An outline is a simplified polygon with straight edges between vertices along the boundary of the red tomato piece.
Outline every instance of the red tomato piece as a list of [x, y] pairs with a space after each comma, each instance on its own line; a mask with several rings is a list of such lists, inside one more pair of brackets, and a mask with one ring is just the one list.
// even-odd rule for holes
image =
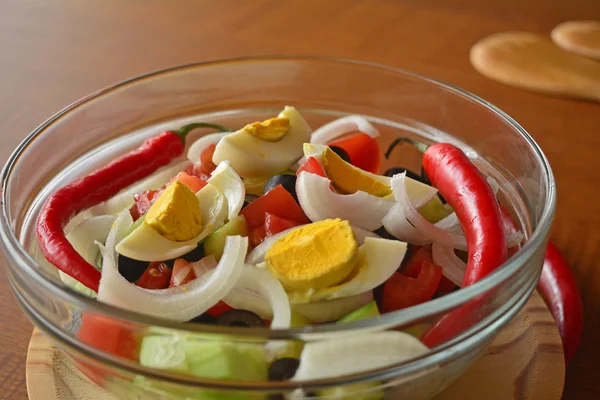
[[227, 311], [233, 310], [233, 308], [228, 305], [224, 302], [223, 301], [219, 301], [219, 302], [205, 312], [215, 317], [217, 317], [223, 313]]
[[185, 171], [188, 175], [192, 175], [197, 177], [204, 181], [206, 181], [210, 178], [210, 174], [206, 174], [203, 170], [200, 164], [190, 164], [185, 170]]
[[442, 296], [450, 293], [456, 289], [457, 285], [446, 277], [442, 275], [439, 285], [436, 291], [436, 296]]
[[[400, 273], [411, 278], [417, 279], [425, 263], [433, 263], [431, 251], [429, 247], [415, 247], [413, 255], [408, 261], [404, 263], [400, 269]], [[442, 275], [441, 279], [435, 294], [439, 296], [442, 296], [451, 292], [456, 288], [456, 285], [446, 277]]]
[[389, 312], [398, 310], [426, 302], [432, 298], [440, 282], [442, 275], [441, 267], [437, 266], [432, 263], [423, 263], [420, 273], [416, 279], [409, 277], [397, 272], [384, 284], [382, 303], [382, 308], [384, 312]]
[[171, 279], [172, 271], [167, 265], [161, 262], [152, 262], [137, 282], [137, 286], [148, 289], [164, 289], [168, 288]]
[[418, 276], [422, 268], [424, 263], [433, 263], [432, 256], [430, 248], [426, 247], [414, 247], [413, 250], [413, 254], [410, 259], [403, 263], [399, 271], [401, 273], [406, 276], [416, 279]]
[[[175, 260], [172, 271], [169, 286], [169, 288], [183, 285], [191, 281], [196, 278], [194, 271], [191, 267], [191, 263], [186, 260], [182, 258], [179, 258]], [[190, 267], [189, 271], [183, 279], [182, 281], [177, 284], [176, 285], [174, 281], [175, 277], [179, 274], [181, 270], [188, 267]]]
[[266, 230], [264, 225], [261, 225], [251, 230], [248, 237], [251, 245], [253, 247], [255, 247], [262, 243], [266, 237]]
[[202, 170], [208, 175], [209, 175], [216, 169], [216, 165], [213, 163], [212, 159], [216, 148], [216, 144], [211, 144], [205, 148], [202, 152], [200, 156], [200, 166]]
[[275, 215], [270, 213], [266, 213], [265, 222], [265, 227], [266, 237], [269, 237], [279, 233], [296, 226], [301, 225], [300, 223], [281, 218]]
[[377, 140], [362, 132], [358, 132], [358, 133], [338, 139], [327, 144], [330, 146], [334, 146], [339, 147], [346, 151], [353, 165], [366, 171], [374, 173], [378, 173], [381, 161], [381, 151]]
[[191, 191], [195, 193], [207, 185], [206, 181], [194, 175], [191, 175], [186, 172], [181, 172], [171, 179], [169, 183], [173, 183], [176, 179], [177, 180], [186, 185]]
[[309, 157], [299, 169], [297, 170], [296, 175], [300, 175], [301, 172], [305, 171], [311, 173], [316, 174], [323, 177], [327, 177], [322, 167], [317, 160], [313, 157]]
[[245, 218], [250, 228], [253, 229], [264, 225], [267, 212], [275, 215], [281, 218], [302, 224], [311, 223], [308, 219], [301, 208], [288, 191], [282, 185], [278, 185], [252, 202], [240, 212]]
[[135, 203], [130, 210], [130, 213], [134, 221], [138, 219], [147, 212], [154, 202], [162, 193], [165, 189], [161, 189], [157, 191], [153, 190], [148, 190], [137, 193], [133, 195]]
[[81, 341], [98, 349], [118, 356], [133, 360], [137, 359], [138, 351], [138, 343], [132, 332], [122, 323], [116, 320], [106, 317], [98, 315], [83, 313], [82, 318], [81, 326], [77, 334]]
[[[136, 361], [139, 356], [139, 342], [133, 332], [122, 322], [100, 315], [86, 313], [82, 313], [81, 325], [77, 333], [79, 340], [84, 343], [101, 351], [110, 353], [114, 355]], [[99, 385], [104, 385], [106, 374], [113, 375], [105, 370], [82, 360], [76, 360], [78, 367], [86, 376]]]

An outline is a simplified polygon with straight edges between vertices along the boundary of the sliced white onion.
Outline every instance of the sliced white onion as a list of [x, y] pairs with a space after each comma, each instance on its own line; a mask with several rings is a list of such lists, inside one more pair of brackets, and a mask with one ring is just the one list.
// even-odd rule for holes
[[297, 178], [296, 191], [300, 205], [309, 219], [314, 222], [331, 218], [340, 218], [348, 221], [353, 225], [372, 231], [382, 226], [382, 220], [394, 204], [392, 200], [377, 197], [362, 191], [358, 191], [354, 194], [344, 195], [333, 192], [330, 188], [331, 181], [318, 175], [306, 172], [302, 172]]
[[218, 264], [213, 254], [208, 256], [204, 257], [200, 260], [192, 263], [192, 267], [194, 271], [195, 277], [199, 277], [203, 276], [212, 270], [216, 268]]
[[335, 120], [320, 127], [312, 133], [310, 143], [325, 144], [345, 134], [359, 131], [365, 133], [373, 138], [379, 137], [380, 135], [379, 131], [365, 118], [359, 115], [349, 115]]
[[231, 219], [238, 215], [243, 205], [245, 197], [245, 186], [239, 175], [233, 170], [228, 161], [222, 161], [212, 173], [211, 177], [207, 182], [215, 187], [226, 196], [228, 204], [228, 219]]
[[[246, 263], [253, 265], [261, 264], [264, 261], [266, 253], [273, 243], [282, 237], [296, 229], [297, 229], [303, 226], [301, 225], [286, 230], [272, 236], [265, 238], [265, 240], [251, 251], [246, 258]], [[359, 246], [363, 245], [365, 240], [368, 237], [379, 238], [381, 237], [373, 232], [355, 226], [351, 226], [356, 238], [357, 243]]]
[[403, 204], [397, 203], [392, 207], [387, 215], [382, 220], [384, 228], [393, 236], [399, 240], [420, 246], [426, 245], [431, 243], [431, 239], [411, 225], [406, 218]]
[[178, 270], [176, 274], [174, 275], [173, 276], [173, 282], [174, 286], [179, 286], [187, 276], [192, 269], [192, 266], [193, 265], [189, 264], [184, 267]]
[[464, 235], [460, 235], [441, 229], [437, 226], [431, 223], [424, 217], [420, 214], [414, 204], [412, 203], [407, 191], [405, 173], [395, 175], [392, 179], [392, 186], [394, 195], [402, 206], [407, 220], [419, 231], [434, 242], [440, 243], [457, 249], [466, 250], [467, 244]]
[[380, 331], [372, 332], [367, 335], [341, 335], [329, 340], [324, 340], [306, 343], [301, 355], [299, 367], [293, 379], [295, 381], [340, 377], [349, 374], [357, 373], [386, 367], [420, 355], [430, 350], [416, 338], [404, 332], [392, 331]]
[[335, 321], [343, 317], [353, 311], [369, 303], [373, 300], [373, 295], [372, 291], [368, 291], [356, 295], [324, 301], [304, 304], [294, 304], [291, 306], [293, 311], [301, 315], [313, 323], [320, 323], [324, 322]]
[[116, 217], [113, 215], [103, 215], [86, 219], [74, 228], [66, 237], [76, 251], [89, 263], [95, 265], [99, 250], [95, 242], [105, 243]]
[[105, 213], [110, 214], [117, 214], [126, 208], [131, 208], [135, 203], [133, 196], [135, 194], [147, 190], [156, 190], [161, 188], [167, 184], [170, 180], [180, 172], [184, 171], [190, 164], [189, 161], [185, 160], [167, 166], [160, 169], [148, 177], [123, 190], [110, 199], [103, 203], [104, 207]]
[[196, 140], [189, 148], [187, 154], [187, 158], [194, 164], [199, 162], [202, 153], [208, 146], [213, 145], [217, 145], [220, 140], [225, 136], [232, 132], [219, 132], [205, 135]]
[[140, 313], [157, 317], [178, 321], [187, 321], [201, 314], [214, 305], [227, 294], [236, 283], [241, 273], [248, 244], [248, 238], [237, 236], [231, 236], [227, 237], [223, 256], [216, 268], [205, 275], [206, 279], [195, 279], [183, 286], [160, 290], [149, 290], [141, 288], [129, 282], [119, 273], [116, 260], [117, 254], [114, 249], [114, 244], [127, 230], [131, 224], [131, 217], [124, 216], [121, 220], [117, 219], [105, 246], [98, 243], [103, 256], [103, 270], [97, 299], [108, 304]]
[[[281, 284], [269, 271], [252, 266], [247, 264], [242, 270], [242, 275], [233, 288], [222, 300], [232, 307], [238, 309], [244, 309], [256, 312], [261, 316], [267, 315], [272, 318], [271, 325], [271, 329], [286, 329], [290, 327], [291, 315], [290, 304], [286, 292]], [[260, 303], [257, 308], [255, 302]]]
[[443, 275], [460, 287], [462, 284], [466, 268], [466, 264], [456, 255], [454, 249], [451, 247], [442, 245], [438, 243], [433, 243], [432, 248], [432, 256], [434, 263], [442, 268]]

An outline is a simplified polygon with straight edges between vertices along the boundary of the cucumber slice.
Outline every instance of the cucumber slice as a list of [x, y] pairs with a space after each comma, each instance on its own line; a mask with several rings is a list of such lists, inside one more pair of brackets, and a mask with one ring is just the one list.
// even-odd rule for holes
[[243, 215], [239, 215], [233, 218], [210, 236], [209, 236], [204, 243], [204, 256], [213, 255], [218, 262], [223, 254], [224, 249], [227, 236], [248, 236], [248, 226]]
[[338, 320], [338, 323], [344, 323], [375, 317], [380, 315], [376, 302], [373, 301], [355, 310]]

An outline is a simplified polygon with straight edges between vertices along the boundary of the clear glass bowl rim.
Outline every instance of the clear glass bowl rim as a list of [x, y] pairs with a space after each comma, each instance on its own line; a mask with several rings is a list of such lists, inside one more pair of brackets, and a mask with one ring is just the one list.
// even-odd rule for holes
[[[99, 90], [67, 106], [49, 118], [32, 131], [17, 147], [9, 157], [1, 173], [1, 192], [0, 235], [8, 257], [30, 278], [54, 295], [81, 309], [140, 324], [191, 332], [230, 335], [238, 337], [260, 337], [264, 339], [295, 339], [301, 335], [308, 340], [312, 336], [358, 329], [381, 329], [414, 321], [452, 309], [477, 297], [510, 279], [545, 241], [550, 228], [556, 205], [556, 194], [554, 177], [547, 159], [533, 138], [512, 118], [495, 106], [473, 94], [450, 84], [403, 69], [365, 61], [326, 57], [275, 55], [250, 57], [240, 57], [191, 63], [162, 69], [137, 76]], [[373, 319], [363, 320], [341, 325], [329, 324], [307, 328], [293, 328], [285, 330], [271, 330], [267, 328], [246, 328], [224, 327], [174, 322], [121, 309], [90, 299], [66, 286], [43, 270], [20, 244], [10, 226], [7, 207], [7, 187], [13, 166], [29, 144], [64, 116], [112, 91], [152, 78], [188, 69], [248, 62], [278, 62], [302, 61], [367, 67], [384, 72], [390, 72], [432, 85], [473, 102], [493, 113], [523, 137], [537, 156], [542, 168], [547, 187], [546, 198], [542, 214], [532, 234], [518, 252], [500, 267], [479, 282], [445, 296], [408, 309], [385, 314]], [[103, 359], [122, 368], [129, 369], [128, 363], [103, 354]], [[90, 354], [98, 354], [98, 351], [77, 341], [78, 350]], [[447, 349], [451, 344], [445, 344], [428, 352], [427, 356], [435, 355]], [[480, 328], [468, 336], [476, 335]], [[463, 337], [463, 342], [470, 337]]]

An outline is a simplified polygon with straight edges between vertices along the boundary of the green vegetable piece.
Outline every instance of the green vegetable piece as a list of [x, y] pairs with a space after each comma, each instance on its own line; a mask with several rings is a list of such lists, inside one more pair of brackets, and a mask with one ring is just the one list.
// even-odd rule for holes
[[[304, 342], [300, 340], [288, 340], [285, 347], [274, 359], [287, 358], [297, 358], [299, 359], [303, 349]], [[306, 318], [300, 314], [292, 310], [291, 315], [290, 327], [295, 328], [299, 327], [308, 326], [312, 323]]]
[[147, 214], [144, 214], [138, 218], [129, 228], [127, 231], [125, 236], [127, 236], [130, 234], [145, 221], [146, 215]]
[[373, 301], [355, 310], [338, 320], [338, 323], [345, 323], [375, 317], [380, 315], [376, 302]]
[[142, 366], [165, 370], [185, 372], [188, 370], [188, 364], [186, 359], [185, 346], [185, 340], [177, 336], [147, 336], [142, 339], [139, 359]]
[[204, 243], [204, 252], [205, 256], [214, 255], [217, 261], [219, 261], [223, 254], [224, 249], [227, 236], [234, 236], [239, 235], [244, 236], [248, 236], [248, 226], [243, 215], [239, 215], [233, 218], [210, 236]]
[[84, 285], [75, 279], [59, 270], [59, 275], [62, 282], [66, 285], [83, 294], [88, 297], [93, 298], [97, 298], [97, 293], [93, 290], [88, 288]]
[[453, 211], [445, 206], [441, 201], [438, 196], [434, 196], [429, 202], [424, 205], [418, 210], [420, 214], [424, 217], [431, 223], [435, 223], [450, 215]]
[[266, 380], [268, 376], [268, 366], [263, 344], [250, 344], [248, 343], [240, 344], [222, 341], [206, 341], [186, 340], [184, 346], [184, 350], [189, 368], [189, 373], [196, 376], [205, 378], [246, 381], [255, 381]]

